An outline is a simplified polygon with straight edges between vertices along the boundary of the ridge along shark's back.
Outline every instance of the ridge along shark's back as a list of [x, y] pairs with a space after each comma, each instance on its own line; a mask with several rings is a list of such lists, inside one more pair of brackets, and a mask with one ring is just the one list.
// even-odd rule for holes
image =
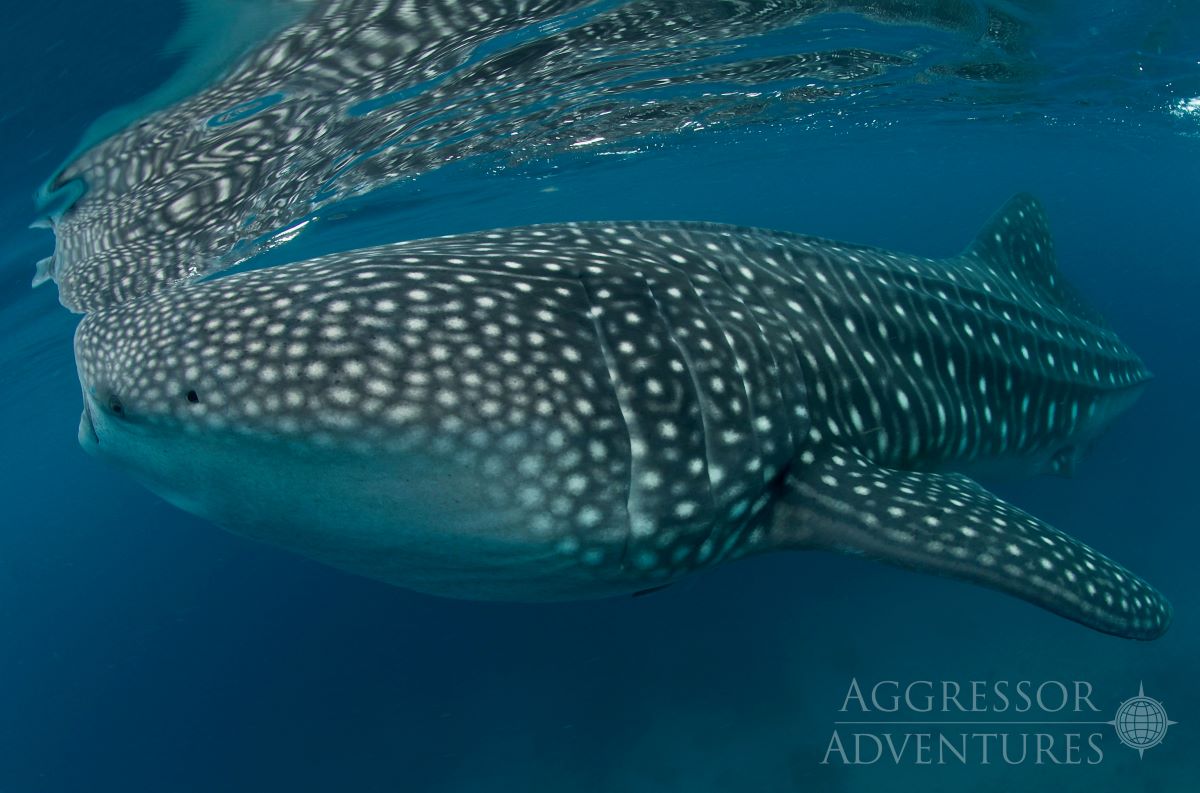
[[85, 402], [79, 437], [86, 448], [117, 463], [175, 503], [229, 528], [363, 574], [429, 592], [487, 599], [566, 599], [636, 592], [742, 555], [785, 548], [834, 548], [993, 586], [1103, 631], [1148, 639], [1167, 629], [1170, 607], [1151, 587], [1087, 547], [1001, 501], [961, 475], [929, 471], [1008, 456], [1040, 465], [1102, 424], [1104, 399], [1145, 379], [1142, 365], [1105, 329], [1046, 293], [1053, 281], [1025, 283], [1010, 266], [1043, 240], [1028, 216], [1030, 201], [1020, 198], [993, 222], [1016, 228], [954, 260], [937, 261], [757, 229], [670, 222], [563, 224], [496, 230], [373, 248], [199, 283], [92, 313], [78, 327], [76, 353]]

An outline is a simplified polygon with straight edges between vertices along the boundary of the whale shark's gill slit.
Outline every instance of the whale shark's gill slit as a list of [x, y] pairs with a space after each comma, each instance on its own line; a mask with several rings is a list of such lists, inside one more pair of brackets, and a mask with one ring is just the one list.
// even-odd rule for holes
[[588, 306], [588, 318], [592, 322], [597, 342], [603, 356], [616, 399], [626, 430], [625, 434], [629, 451], [628, 463], [629, 477], [626, 492], [626, 530], [621, 552], [618, 562], [618, 569], [625, 570], [630, 545], [636, 500], [635, 487], [638, 473], [637, 468], [639, 458], [635, 454], [635, 432], [639, 441], [645, 444], [637, 429], [636, 415], [623, 386], [615, 356], [600, 320], [603, 310], [593, 293], [587, 277], [580, 277], [579, 282], [584, 298]]
[[[729, 330], [729, 323], [716, 318], [716, 325], [732, 354], [738, 382], [746, 401], [747, 419], [752, 427], [756, 417], [753, 395], [744, 365], [739, 356], [737, 340]], [[724, 271], [719, 263], [715, 263], [712, 268], [720, 278], [722, 283], [727, 289], [723, 291], [722, 296], [735, 302], [739, 309], [748, 312], [749, 310], [741, 296], [737, 294]], [[762, 457], [762, 448], [759, 438], [751, 432], [751, 437], [754, 443], [754, 451], [757, 456]]]
[[[713, 481], [711, 467], [715, 460], [715, 450], [713, 432], [709, 415], [709, 406], [702, 386], [698, 379], [696, 362], [685, 344], [681, 343], [670, 317], [670, 312], [656, 294], [653, 285], [648, 282], [647, 291], [663, 323], [667, 336], [682, 358], [697, 399], [705, 448], [705, 476], [708, 483], [708, 499], [713, 518], [710, 540], [716, 530], [719, 517], [716, 513], [718, 503]], [[705, 308], [705, 313], [709, 313], [690, 282], [686, 277], [697, 307]], [[715, 319], [709, 314], [710, 320], [717, 324]]]
[[[782, 406], [787, 404], [787, 396], [784, 390], [784, 368], [776, 356], [774, 346], [769, 342], [770, 332], [763, 324], [758, 312], [731, 286], [731, 290], [741, 301], [747, 316], [759, 333], [760, 344], [759, 349], [765, 352], [768, 368], [771, 375], [770, 387], [773, 395], [778, 400], [776, 404]], [[758, 306], [763, 307], [772, 305], [772, 301], [764, 294], [756, 278], [742, 279], [747, 289], [753, 292], [756, 297]], [[744, 266], [759, 271], [766, 278], [768, 270], [756, 261], [747, 258]], [[788, 434], [788, 442], [794, 444], [798, 439], [792, 437], [790, 423], [784, 427]], [[730, 279], [722, 267], [716, 268], [727, 285]]]

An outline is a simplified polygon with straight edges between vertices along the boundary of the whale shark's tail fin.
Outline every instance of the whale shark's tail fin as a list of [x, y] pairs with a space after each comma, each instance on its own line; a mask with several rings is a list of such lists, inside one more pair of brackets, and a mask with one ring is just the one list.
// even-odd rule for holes
[[963, 254], [964, 258], [978, 260], [1001, 276], [1008, 275], [1019, 285], [1029, 289], [1048, 302], [1076, 316], [1100, 325], [1104, 324], [1103, 319], [1060, 274], [1057, 268], [1052, 237], [1044, 208], [1039, 200], [1027, 193], [1020, 193], [1011, 198], [986, 224]]
[[1153, 587], [1087, 546], [999, 499], [965, 476], [899, 471], [883, 468], [855, 452], [839, 449], [808, 464], [800, 463], [787, 479], [787, 491], [777, 509], [772, 530], [777, 547], [820, 548], [860, 554], [901, 566], [978, 583], [1012, 594], [1097, 630], [1124, 637], [1147, 640], [1159, 637], [1171, 622], [1170, 604]]

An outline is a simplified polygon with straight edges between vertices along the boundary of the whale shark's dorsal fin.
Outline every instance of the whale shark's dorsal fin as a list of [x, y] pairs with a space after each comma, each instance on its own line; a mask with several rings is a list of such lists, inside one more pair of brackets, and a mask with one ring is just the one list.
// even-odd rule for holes
[[1145, 640], [1156, 638], [1167, 629], [1172, 614], [1168, 603], [1157, 591], [1128, 571], [1078, 541], [999, 499], [965, 476], [901, 471], [884, 468], [853, 451], [836, 449], [821, 458], [805, 452], [790, 474], [771, 529], [775, 547], [820, 548], [859, 554], [901, 566], [978, 583], [1012, 594], [1100, 631]]
[[1030, 194], [1020, 193], [1011, 198], [985, 225], [962, 256], [978, 259], [1001, 275], [1009, 275], [1019, 283], [1034, 290], [1040, 297], [1074, 315], [1098, 324], [1104, 324], [1100, 315], [1083, 300], [1072, 286], [1063, 279], [1057, 268], [1053, 244], [1045, 211], [1040, 201]]
[[997, 270], [999, 275], [1009, 274], [1018, 281], [1034, 286], [1051, 298], [1056, 298], [1061, 282], [1057, 269], [1050, 232], [1045, 212], [1039, 200], [1027, 193], [1020, 193], [1011, 198], [983, 227], [964, 255], [976, 257]]

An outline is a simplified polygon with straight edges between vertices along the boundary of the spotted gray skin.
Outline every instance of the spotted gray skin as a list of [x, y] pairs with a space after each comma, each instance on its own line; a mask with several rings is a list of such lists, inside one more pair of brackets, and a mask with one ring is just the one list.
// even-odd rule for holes
[[[80, 312], [107, 306], [224, 269], [289, 236], [279, 233], [329, 203], [476, 156], [491, 155], [509, 162], [722, 124], [745, 124], [777, 117], [813, 116], [815, 102], [848, 101], [907, 78], [929, 84], [928, 71], [937, 67], [941, 84], [953, 66], [1018, 50], [1025, 26], [990, 3], [961, 0], [796, 0], [750, 3], [725, 0], [638, 0], [613, 4], [569, 0], [312, 0], [304, 14], [244, 55], [219, 80], [75, 154], [42, 189], [56, 239], [54, 255], [37, 263], [34, 284], [55, 280], [63, 305]], [[851, 49], [805, 51], [767, 58], [738, 59], [739, 45], [749, 38], [792, 28], [827, 12], [952, 29], [958, 50], [885, 53]], [[950, 87], [959, 104], [968, 84]]]
[[1062, 470], [1134, 399], [1149, 376], [1141, 362], [1077, 300], [1056, 274], [1043, 213], [1033, 198], [1018, 196], [959, 258], [932, 260], [784, 233], [699, 223], [653, 222], [543, 225], [400, 243], [202, 282], [92, 313], [78, 326], [76, 354], [85, 403], [79, 438], [86, 449], [123, 467], [165, 498], [223, 526], [359, 573], [427, 592], [475, 598], [546, 600], [634, 593], [746, 554], [785, 548], [833, 548], [996, 587], [1103, 631], [1147, 640], [1166, 630], [1170, 606], [1151, 587], [1096, 552], [994, 496], [956, 470], [984, 468], [1032, 472]]

